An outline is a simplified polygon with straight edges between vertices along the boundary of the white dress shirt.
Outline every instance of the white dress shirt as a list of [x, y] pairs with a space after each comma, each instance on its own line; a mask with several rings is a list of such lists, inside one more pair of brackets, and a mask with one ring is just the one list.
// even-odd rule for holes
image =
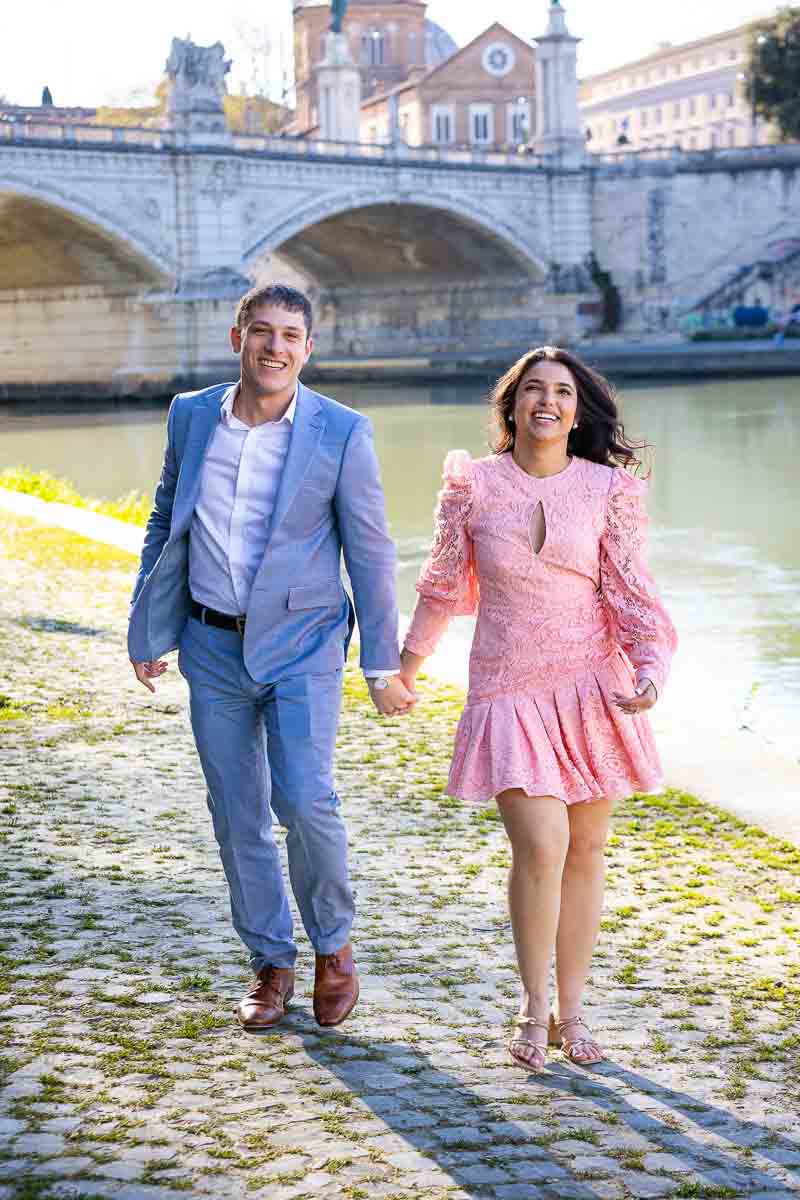
[[199, 493], [190, 528], [189, 551], [189, 580], [191, 596], [205, 606], [230, 615], [246, 614], [253, 581], [263, 557], [272, 514], [289, 444], [296, 407], [296, 392], [283, 418], [254, 426], [247, 425], [232, 413], [238, 389], [236, 384], [226, 394], [221, 407], [220, 420], [207, 451]]
[[[233, 410], [239, 384], [229, 388], [222, 402], [219, 423], [212, 436], [205, 459], [199, 492], [189, 532], [189, 582], [192, 599], [207, 607], [232, 616], [246, 614], [253, 582], [264, 555], [269, 527], [288, 450], [297, 402], [297, 390], [281, 420], [249, 426], [234, 415]], [[364, 673], [367, 678], [396, 674], [395, 670], [383, 671], [373, 670]]]

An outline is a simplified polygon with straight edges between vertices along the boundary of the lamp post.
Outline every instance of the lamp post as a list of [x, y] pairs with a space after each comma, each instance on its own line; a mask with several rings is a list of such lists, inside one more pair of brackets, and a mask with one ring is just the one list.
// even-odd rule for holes
[[523, 95], [516, 97], [516, 129], [512, 130], [517, 146], [523, 146], [529, 134], [527, 116], [527, 98]]

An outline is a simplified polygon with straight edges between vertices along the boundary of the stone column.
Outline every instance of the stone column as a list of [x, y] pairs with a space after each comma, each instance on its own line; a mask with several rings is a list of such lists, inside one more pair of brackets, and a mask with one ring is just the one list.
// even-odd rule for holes
[[547, 32], [536, 40], [536, 86], [537, 124], [534, 145], [536, 152], [545, 155], [556, 155], [563, 161], [578, 164], [585, 152], [585, 141], [578, 109], [577, 49], [580, 39], [571, 35], [567, 27], [565, 11], [559, 0], [551, 0]]
[[326, 47], [325, 56], [316, 69], [319, 101], [319, 117], [320, 135], [323, 140], [356, 143], [360, 141], [361, 79], [359, 70], [352, 60], [347, 39], [345, 34], [330, 32], [326, 36]]

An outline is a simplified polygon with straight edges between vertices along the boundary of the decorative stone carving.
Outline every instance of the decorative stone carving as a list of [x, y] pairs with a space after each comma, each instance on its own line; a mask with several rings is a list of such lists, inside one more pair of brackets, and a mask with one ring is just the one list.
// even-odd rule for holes
[[202, 47], [187, 39], [174, 38], [165, 70], [170, 81], [168, 112], [170, 126], [196, 140], [224, 140], [229, 136], [223, 106], [223, 97], [226, 91], [225, 77], [230, 69], [231, 61], [225, 59], [224, 47], [220, 41], [209, 47]]
[[237, 162], [218, 161], [213, 163], [208, 172], [205, 183], [201, 189], [201, 194], [210, 196], [217, 207], [221, 207], [224, 201], [232, 198], [239, 192], [242, 181], [242, 164]]

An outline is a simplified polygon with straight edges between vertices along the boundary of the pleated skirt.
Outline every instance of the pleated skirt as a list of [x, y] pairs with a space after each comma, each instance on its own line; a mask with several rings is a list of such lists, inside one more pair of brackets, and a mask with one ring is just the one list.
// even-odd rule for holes
[[558, 679], [552, 686], [467, 702], [459, 722], [447, 789], [448, 794], [469, 801], [484, 802], [508, 789], [520, 789], [530, 796], [555, 796], [569, 805], [604, 798], [615, 801], [637, 792], [653, 792], [662, 788], [662, 772], [652, 731], [646, 715], [629, 717], [613, 704], [613, 692], [632, 694], [635, 678], [630, 663], [620, 649], [601, 663]]

